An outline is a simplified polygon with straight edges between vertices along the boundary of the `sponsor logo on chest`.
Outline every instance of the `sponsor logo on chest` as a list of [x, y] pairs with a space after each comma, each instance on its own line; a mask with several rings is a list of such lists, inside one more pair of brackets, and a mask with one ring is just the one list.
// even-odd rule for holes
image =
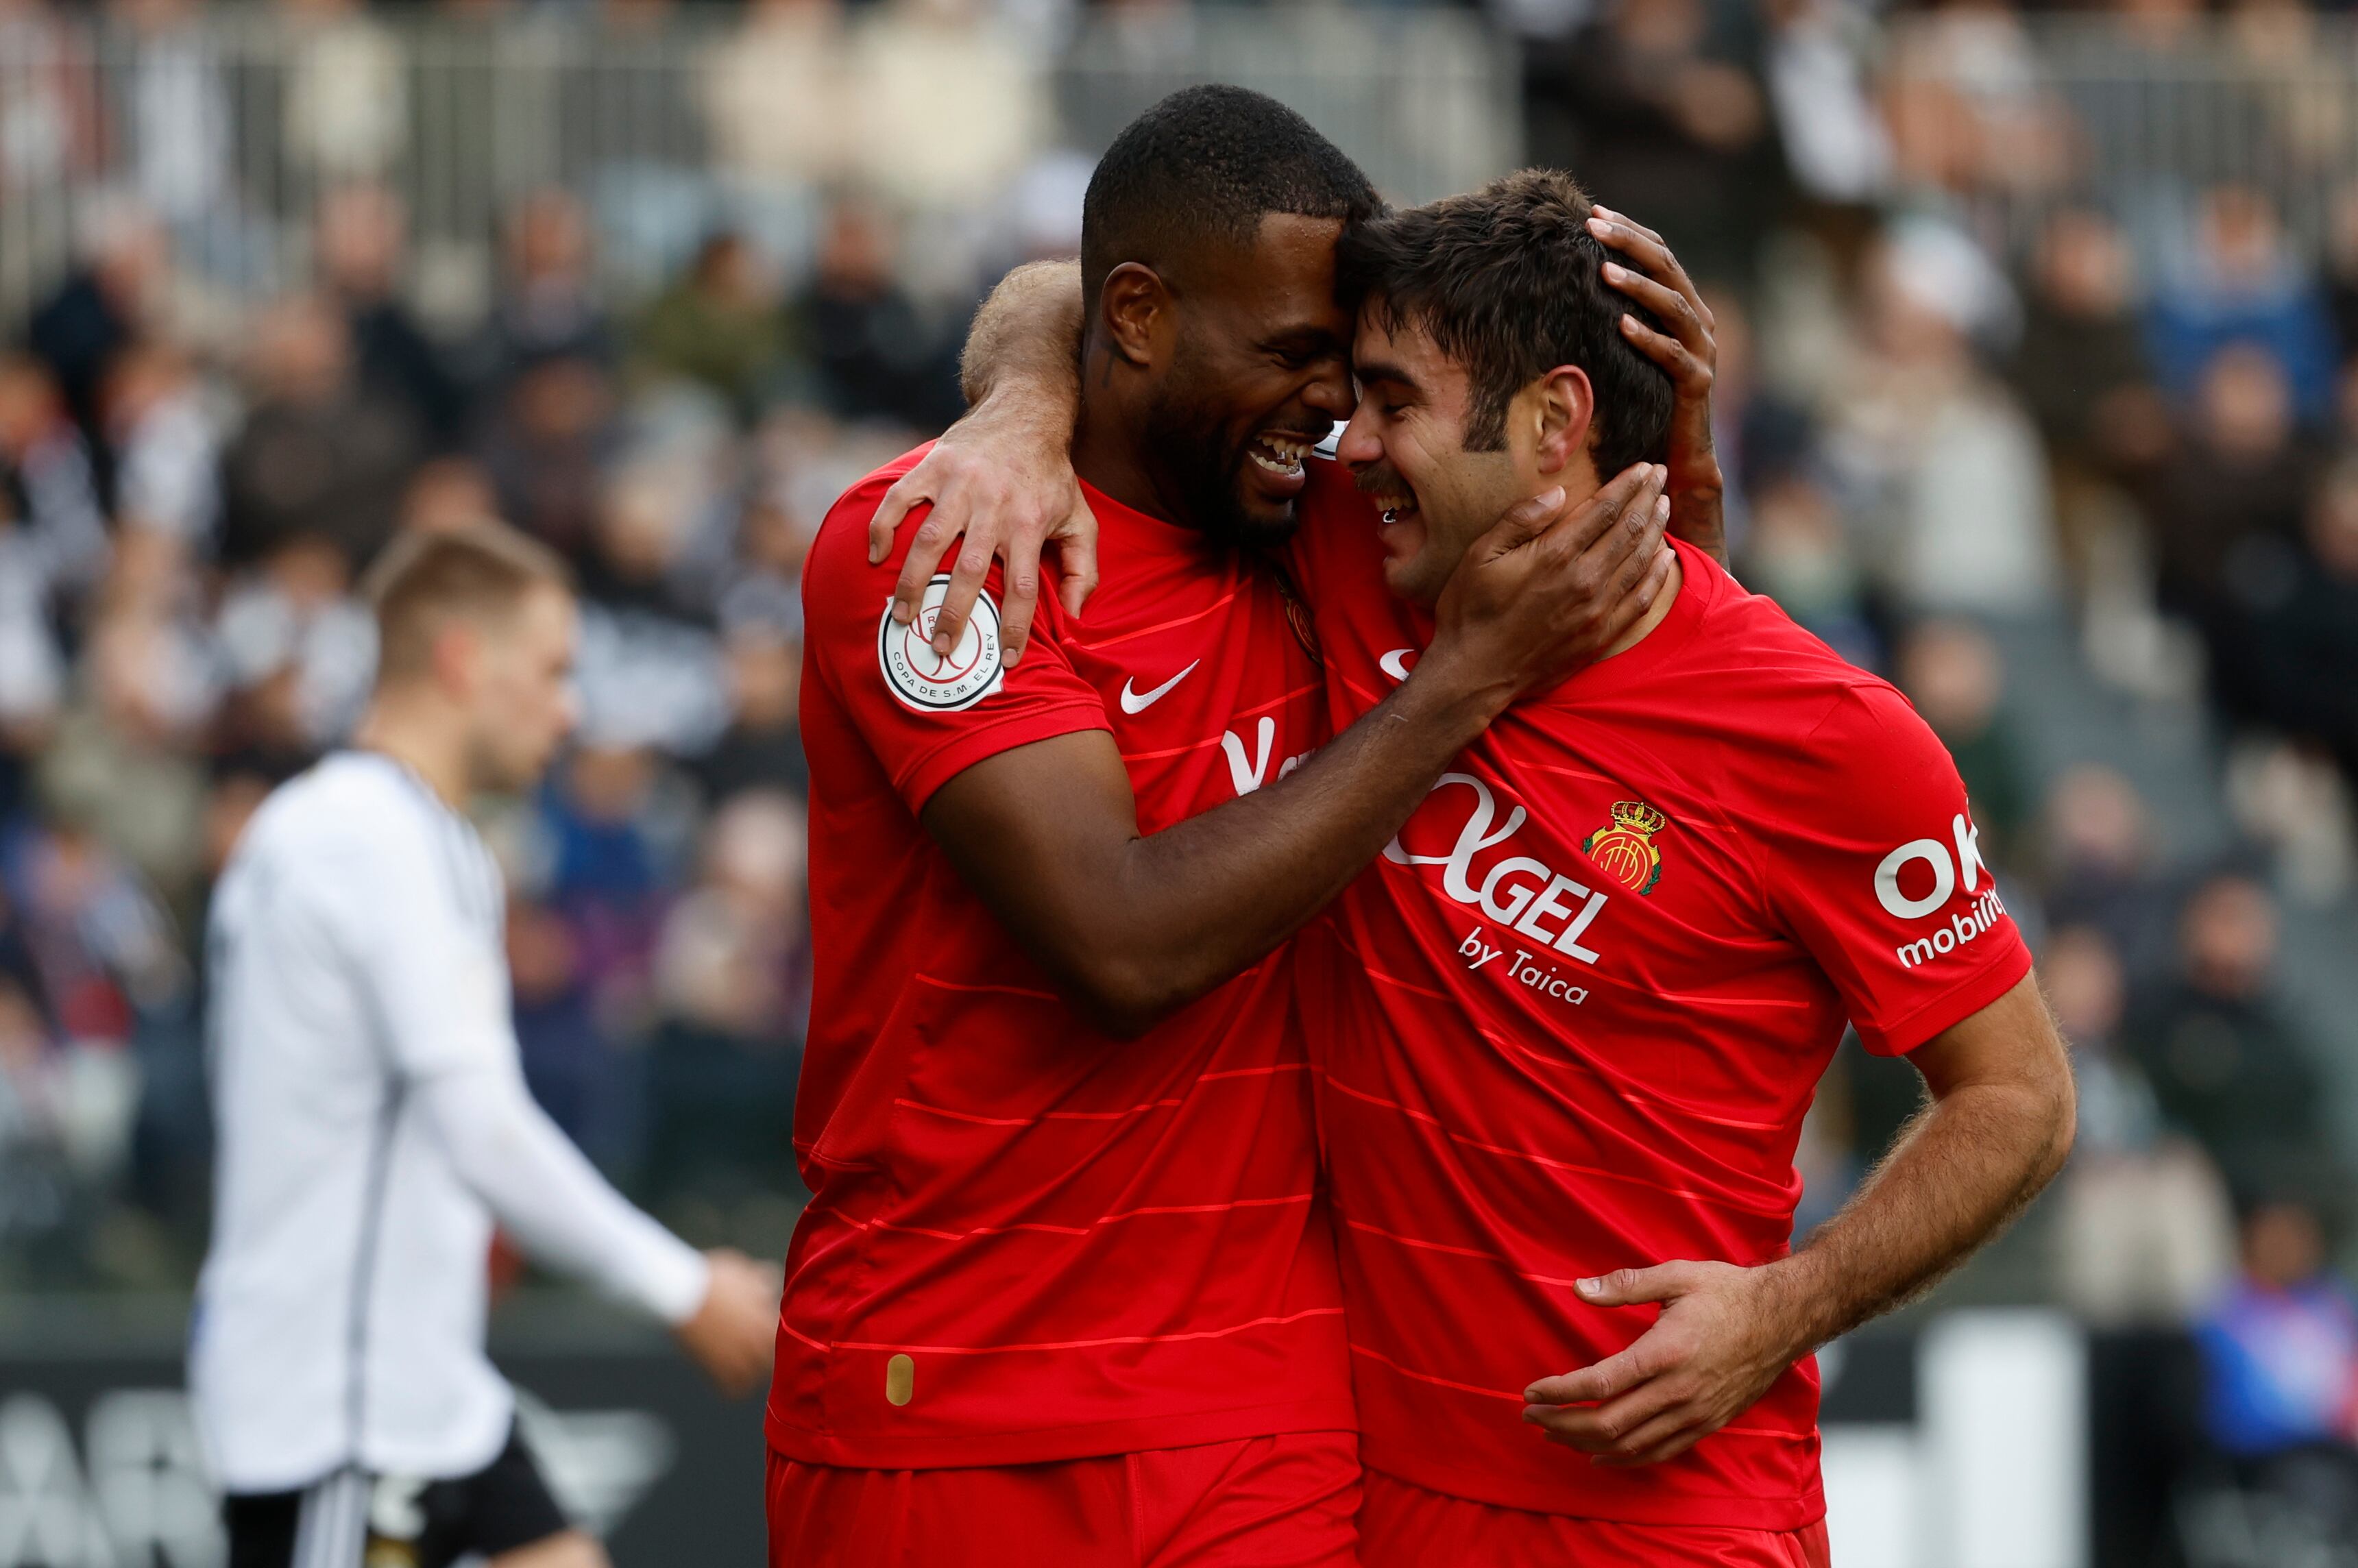
[[1577, 982], [1580, 968], [1600, 962], [1595, 929], [1612, 895], [1603, 889], [1610, 881], [1641, 896], [1650, 893], [1662, 874], [1662, 856], [1652, 838], [1669, 825], [1663, 814], [1640, 801], [1622, 801], [1614, 806], [1611, 823], [1589, 834], [1580, 847], [1588, 859], [1570, 874], [1512, 842], [1531, 817], [1523, 805], [1509, 805], [1501, 817], [1499, 798], [1488, 784], [1470, 773], [1454, 771], [1438, 780], [1420, 817], [1446, 792], [1461, 795], [1470, 808], [1446, 853], [1418, 852], [1397, 836], [1383, 852], [1387, 860], [1401, 866], [1439, 868], [1439, 893], [1482, 916], [1455, 946], [1470, 971], [1486, 971], [1568, 1006], [1585, 1003], [1589, 992]]

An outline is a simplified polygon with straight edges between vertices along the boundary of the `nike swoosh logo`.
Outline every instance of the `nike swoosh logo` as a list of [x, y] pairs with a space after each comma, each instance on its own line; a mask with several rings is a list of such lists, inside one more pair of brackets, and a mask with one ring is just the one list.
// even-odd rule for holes
[[1409, 671], [1406, 660], [1415, 650], [1408, 648], [1390, 650], [1379, 659], [1379, 668], [1394, 680], [1403, 682], [1408, 678]]
[[1142, 711], [1169, 693], [1200, 665], [1200, 658], [1160, 686], [1141, 694], [1134, 691], [1132, 680], [1126, 679], [1119, 698], [1120, 707], [1126, 714], [1134, 715]]

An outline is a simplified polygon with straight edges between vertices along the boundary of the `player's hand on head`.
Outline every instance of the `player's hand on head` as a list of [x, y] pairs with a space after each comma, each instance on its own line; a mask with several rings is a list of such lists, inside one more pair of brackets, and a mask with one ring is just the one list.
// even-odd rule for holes
[[1595, 659], [1645, 614], [1667, 579], [1669, 553], [1660, 543], [1668, 508], [1662, 494], [1664, 473], [1660, 465], [1636, 464], [1575, 504], [1558, 488], [1515, 505], [1467, 550], [1436, 604], [1436, 636], [1420, 668], [1443, 657], [1465, 663], [1518, 694], [1560, 678]]
[[1537, 1380], [1525, 1390], [1524, 1420], [1541, 1428], [1546, 1440], [1578, 1451], [1608, 1466], [1654, 1464], [1677, 1456], [1750, 1407], [1811, 1347], [1795, 1342], [1801, 1319], [1775, 1267], [1747, 1268], [1723, 1262], [1678, 1261], [1579, 1281], [1579, 1294], [1593, 1306], [1664, 1305], [1654, 1325], [1624, 1350], [1584, 1368]]
[[753, 1390], [771, 1370], [783, 1282], [779, 1271], [732, 1249], [719, 1249], [706, 1253], [710, 1272], [705, 1298], [696, 1312], [674, 1330], [682, 1346], [723, 1391], [735, 1397]]
[[918, 506], [932, 508], [916, 528], [895, 588], [891, 613], [904, 625], [919, 614], [928, 585], [956, 546], [950, 582], [936, 622], [935, 647], [944, 654], [956, 647], [995, 559], [1002, 566], [1001, 643], [1007, 665], [1021, 660], [1040, 589], [1043, 554], [1054, 554], [1058, 570], [1060, 600], [1076, 616], [1097, 582], [1097, 527], [1069, 462], [1069, 432], [1053, 431], [986, 406], [954, 425], [914, 468], [889, 489], [869, 525], [870, 563], [880, 564], [891, 555], [894, 534]]
[[1659, 233], [1602, 205], [1593, 207], [1588, 231], [1618, 256], [1603, 264], [1603, 279], [1661, 323], [1659, 329], [1635, 311], [1623, 314], [1619, 325], [1625, 339], [1668, 373], [1676, 393], [1667, 457], [1672, 533], [1725, 560], [1722, 503], [1724, 479], [1712, 440], [1711, 402], [1717, 365], [1716, 319], [1693, 282]]

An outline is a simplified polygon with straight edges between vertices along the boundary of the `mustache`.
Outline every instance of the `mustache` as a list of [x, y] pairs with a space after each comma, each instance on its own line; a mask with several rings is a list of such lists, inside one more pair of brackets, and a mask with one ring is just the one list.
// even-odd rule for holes
[[1401, 495], [1412, 493], [1410, 488], [1388, 461], [1379, 461], [1356, 471], [1354, 477], [1355, 487], [1361, 492], [1368, 494], [1380, 493]]

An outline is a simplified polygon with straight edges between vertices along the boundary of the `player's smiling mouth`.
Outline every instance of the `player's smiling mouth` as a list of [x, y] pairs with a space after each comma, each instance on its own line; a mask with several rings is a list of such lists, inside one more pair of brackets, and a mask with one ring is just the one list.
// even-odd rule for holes
[[1379, 510], [1381, 523], [1388, 525], [1413, 517], [1420, 509], [1412, 492], [1379, 491], [1369, 492], [1369, 499]]
[[1317, 438], [1289, 432], [1264, 432], [1255, 437], [1247, 449], [1248, 454], [1260, 468], [1276, 477], [1289, 479], [1302, 477], [1304, 462], [1317, 444]]

